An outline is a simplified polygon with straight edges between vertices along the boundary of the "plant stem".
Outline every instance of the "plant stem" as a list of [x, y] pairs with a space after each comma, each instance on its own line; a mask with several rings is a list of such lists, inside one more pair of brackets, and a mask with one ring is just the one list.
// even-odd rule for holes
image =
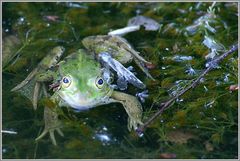
[[161, 104], [162, 105], [158, 108], [161, 109], [158, 111], [151, 117], [141, 126], [137, 129], [136, 130], [137, 134], [140, 136], [141, 136], [143, 132], [156, 118], [162, 114], [164, 110], [165, 110], [169, 107], [174, 104], [174, 101], [185, 93], [192, 88], [195, 88], [196, 86], [200, 81], [208, 72], [217, 67], [218, 64], [225, 58], [229, 55], [233, 53], [238, 50], [238, 43], [234, 45], [233, 45], [230, 50], [229, 50], [221, 55], [210, 62], [208, 63], [208, 67], [201, 73], [199, 77], [198, 77], [188, 86], [173, 97], [171, 98], [166, 102]]

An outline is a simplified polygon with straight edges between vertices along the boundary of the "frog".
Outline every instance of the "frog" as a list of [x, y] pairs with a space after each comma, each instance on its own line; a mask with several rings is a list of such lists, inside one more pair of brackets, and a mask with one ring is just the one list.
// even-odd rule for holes
[[[143, 63], [150, 63], [140, 56], [125, 40], [120, 37], [109, 35], [100, 35], [98, 36], [90, 36], [83, 39], [82, 43], [85, 49], [81, 49], [81, 48], [65, 57], [64, 59], [60, 60], [65, 50], [63, 46], [58, 46], [52, 49], [49, 53], [26, 78], [21, 83], [14, 87], [11, 91], [16, 91], [20, 90], [30, 82], [34, 82], [33, 100], [32, 98], [33, 108], [36, 110], [41, 91], [49, 99], [51, 103], [44, 106], [44, 115], [43, 117], [45, 125], [44, 129], [40, 135], [34, 140], [38, 141], [44, 137], [44, 136], [49, 133], [52, 144], [57, 145], [55, 137], [55, 132], [62, 136], [65, 136], [61, 130], [63, 126], [61, 120], [59, 120], [57, 111], [58, 107], [68, 107], [80, 111], [87, 110], [102, 105], [113, 103], [120, 103], [124, 108], [128, 116], [128, 131], [136, 130], [138, 126], [143, 125], [142, 118], [142, 113], [143, 111], [142, 106], [137, 97], [117, 90], [112, 86], [113, 80], [113, 73], [105, 66], [101, 64], [100, 56], [106, 54], [111, 57], [121, 64], [125, 64], [133, 60], [136, 62], [146, 75], [151, 77], [147, 70], [144, 67]], [[46, 85], [50, 82], [49, 89], [53, 91], [50, 96]], [[139, 82], [138, 78], [135, 79]]]

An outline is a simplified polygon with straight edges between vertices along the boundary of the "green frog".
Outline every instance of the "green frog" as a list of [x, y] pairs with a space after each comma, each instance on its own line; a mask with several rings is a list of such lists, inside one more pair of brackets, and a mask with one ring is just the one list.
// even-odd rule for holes
[[[58, 119], [58, 115], [56, 111], [57, 107], [65, 106], [73, 108], [80, 111], [92, 108], [101, 105], [112, 103], [121, 103], [129, 116], [128, 121], [128, 130], [136, 129], [140, 125], [142, 125], [142, 106], [136, 97], [116, 90], [112, 85], [113, 79], [112, 80], [113, 75], [107, 67], [102, 65], [100, 60], [99, 55], [103, 54], [107, 54], [123, 64], [127, 63], [133, 59], [148, 76], [149, 74], [144, 67], [143, 63], [150, 63], [142, 58], [127, 42], [120, 37], [104, 35], [102, 36], [92, 36], [85, 38], [82, 42], [86, 49], [80, 49], [64, 58], [61, 62], [60, 59], [63, 54], [65, 49], [60, 46], [53, 48], [50, 52], [27, 77], [25, 80], [12, 89], [12, 91], [20, 90], [30, 82], [34, 82], [34, 88], [32, 101], [34, 109], [37, 109], [37, 105], [40, 95], [40, 90], [45, 96], [50, 98], [51, 103], [46, 104], [44, 110], [44, 117], [45, 127], [43, 131], [36, 139], [37, 141], [42, 138], [48, 133], [54, 145], [57, 145], [54, 134], [55, 131], [64, 136], [61, 130], [62, 126], [62, 122]], [[54, 93], [50, 96], [47, 89], [46, 84], [51, 82], [50, 88]]]

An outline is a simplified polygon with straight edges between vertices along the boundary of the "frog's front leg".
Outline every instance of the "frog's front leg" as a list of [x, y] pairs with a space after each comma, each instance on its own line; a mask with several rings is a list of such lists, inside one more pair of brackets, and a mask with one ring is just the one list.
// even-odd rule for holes
[[21, 83], [14, 87], [11, 91], [16, 91], [22, 88], [23, 87], [31, 81], [37, 74], [42, 73], [51, 67], [56, 65], [59, 60], [65, 49], [63, 47], [59, 46], [51, 50], [50, 52], [38, 65]]
[[44, 107], [44, 117], [45, 127], [43, 131], [35, 140], [37, 141], [41, 139], [48, 133], [49, 133], [51, 140], [54, 145], [58, 145], [57, 144], [54, 133], [56, 130], [60, 136], [64, 136], [61, 130], [59, 129], [63, 127], [61, 122], [58, 118], [58, 115], [56, 110], [57, 108], [55, 104], [58, 98], [56, 95], [53, 95], [50, 100], [51, 107], [47, 106]]
[[117, 101], [121, 103], [124, 107], [129, 117], [128, 120], [128, 128], [130, 132], [133, 128], [134, 130], [138, 128], [138, 125], [142, 125], [143, 124], [141, 120], [142, 118], [142, 108], [141, 104], [137, 99], [136, 97], [131, 95], [116, 91], [113, 91], [111, 98], [112, 98]]
[[37, 105], [38, 101], [41, 88], [41, 87], [45, 86], [44, 83], [45, 82], [50, 81], [54, 78], [55, 74], [53, 71], [49, 70], [48, 71], [36, 74], [35, 79], [36, 80], [34, 89], [33, 93], [33, 97], [32, 104], [33, 102], [33, 107], [36, 111], [37, 108]]
[[[17, 91], [21, 89], [29, 83], [29, 82], [34, 81], [34, 84], [33, 99], [32, 101], [34, 109], [38, 108], [37, 107], [37, 105], [38, 97], [41, 89], [42, 83], [40, 82], [44, 82], [49, 80], [48, 72], [47, 70], [57, 64], [65, 49], [63, 47], [59, 46], [53, 48], [49, 53], [38, 65], [27, 77], [26, 79], [21, 82], [21, 83], [14, 87], [11, 91]], [[43, 78], [39, 76], [44, 75], [44, 78]]]

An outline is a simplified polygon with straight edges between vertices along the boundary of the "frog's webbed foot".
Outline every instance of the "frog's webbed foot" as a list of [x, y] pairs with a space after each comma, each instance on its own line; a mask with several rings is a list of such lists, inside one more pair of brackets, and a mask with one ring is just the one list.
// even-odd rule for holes
[[38, 70], [38, 68], [36, 68], [24, 79], [26, 80], [24, 80], [19, 84], [12, 89], [11, 88], [12, 93], [14, 91], [16, 91], [20, 89], [25, 86], [25, 85], [29, 83], [29, 81], [33, 79], [33, 77], [37, 74]]
[[49, 133], [51, 140], [54, 145], [58, 145], [57, 144], [54, 133], [56, 130], [58, 134], [63, 137], [64, 135], [60, 128], [64, 127], [62, 125], [62, 124], [58, 118], [58, 115], [55, 108], [53, 108], [45, 107], [44, 110], [44, 115], [45, 127], [43, 131], [35, 140], [37, 141], [41, 139], [48, 133]]
[[[22, 91], [24, 94], [24, 91], [31, 89], [33, 90], [29, 93], [28, 91], [26, 96], [32, 101], [33, 107], [36, 111], [37, 107], [37, 103], [39, 98], [39, 96], [41, 92], [41, 83], [37, 81], [36, 80], [35, 78], [39, 70], [38, 66], [37, 68], [36, 68], [28, 75], [26, 79], [21, 82], [21, 83], [16, 86], [11, 90], [12, 92], [15, 91]], [[32, 87], [34, 88], [31, 88]]]
[[131, 131], [133, 129], [137, 129], [139, 125], [143, 125], [142, 120], [141, 122], [142, 116], [142, 107], [140, 103], [137, 99], [137, 98], [131, 95], [120, 92], [114, 91], [113, 92], [111, 97], [117, 101], [123, 104], [124, 107], [129, 117], [128, 120], [128, 130]]

